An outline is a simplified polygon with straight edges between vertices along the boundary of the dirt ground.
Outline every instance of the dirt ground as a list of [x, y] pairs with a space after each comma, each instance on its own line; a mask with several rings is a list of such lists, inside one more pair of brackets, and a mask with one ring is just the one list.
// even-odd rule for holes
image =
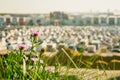
[[[115, 78], [120, 77], [120, 70], [105, 70], [93, 69], [79, 68], [78, 69], [74, 68], [69, 68], [68, 71], [66, 67], [61, 67], [60, 69], [60, 73], [61, 75], [68, 74], [70, 76], [75, 76], [76, 78], [74, 79], [81, 80], [111, 80], [112, 79], [113, 80], [113, 78]], [[46, 67], [46, 68], [51, 70], [52, 72], [54, 69], [54, 67], [48, 66], [50, 67]], [[120, 79], [115, 79], [115, 80], [119, 80]]]

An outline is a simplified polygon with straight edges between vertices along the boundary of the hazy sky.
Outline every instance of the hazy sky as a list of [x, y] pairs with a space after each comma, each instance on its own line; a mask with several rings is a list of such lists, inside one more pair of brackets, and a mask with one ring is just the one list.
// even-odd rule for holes
[[111, 11], [117, 10], [120, 11], [120, 0], [0, 0], [0, 13], [47, 13], [51, 11], [58, 11], [73, 12], [89, 12], [90, 10], [94, 12], [99, 11], [99, 12], [101, 11], [103, 12], [108, 10], [109, 9]]

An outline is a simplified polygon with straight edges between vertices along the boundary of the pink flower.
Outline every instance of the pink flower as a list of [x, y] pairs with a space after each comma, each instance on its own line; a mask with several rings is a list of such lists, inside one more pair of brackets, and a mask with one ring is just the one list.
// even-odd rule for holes
[[31, 58], [32, 61], [37, 62], [38, 60], [38, 58]]
[[22, 50], [27, 50], [28, 47], [24, 44], [18, 44], [19, 49]]
[[[37, 62], [39, 59], [37, 58], [31, 58], [32, 61]], [[44, 63], [43, 60], [40, 59], [40, 62], [42, 65]]]
[[38, 33], [40, 32], [36, 31], [31, 34], [34, 36], [38, 36], [40, 34]]

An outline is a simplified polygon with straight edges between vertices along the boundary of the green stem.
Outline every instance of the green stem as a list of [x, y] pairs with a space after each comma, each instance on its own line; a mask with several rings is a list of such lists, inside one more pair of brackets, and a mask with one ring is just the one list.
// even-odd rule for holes
[[66, 51], [62, 48], [62, 50], [67, 56], [73, 64], [75, 67], [76, 68], [78, 69], [77, 65], [75, 63]]

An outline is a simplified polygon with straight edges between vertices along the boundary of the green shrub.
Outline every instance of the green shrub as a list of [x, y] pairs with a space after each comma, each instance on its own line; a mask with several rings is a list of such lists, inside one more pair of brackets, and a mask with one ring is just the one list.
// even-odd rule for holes
[[81, 53], [83, 53], [85, 49], [84, 48], [80, 48], [79, 51]]
[[101, 51], [101, 53], [106, 53], [107, 51], [107, 49], [106, 48], [102, 48]]

